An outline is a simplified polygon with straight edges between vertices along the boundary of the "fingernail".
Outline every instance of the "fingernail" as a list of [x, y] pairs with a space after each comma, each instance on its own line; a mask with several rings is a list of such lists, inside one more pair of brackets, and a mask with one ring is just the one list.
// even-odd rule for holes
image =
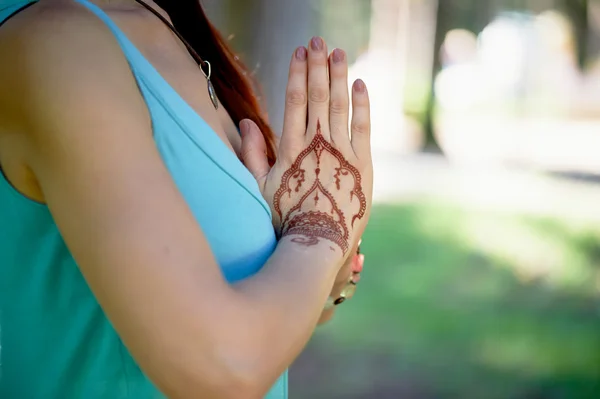
[[361, 261], [360, 255], [359, 257], [354, 263], [352, 268], [352, 272], [355, 273], [359, 273], [362, 271], [364, 262], [364, 256]]
[[353, 87], [354, 85], [354, 90], [360, 93], [364, 93], [366, 90], [366, 86], [364, 82], [360, 79], [359, 79], [355, 81]]
[[323, 40], [319, 37], [313, 37], [311, 40], [311, 48], [316, 51], [319, 51], [323, 49]]
[[295, 55], [296, 59], [300, 61], [305, 61], [307, 57], [307, 51], [305, 47], [303, 46], [300, 47], [296, 49]]
[[332, 55], [332, 59], [334, 63], [338, 63], [343, 62], [345, 58], [345, 54], [343, 50], [339, 49], [336, 48], [333, 52]]
[[250, 127], [249, 121], [245, 119], [241, 121], [240, 122], [240, 133], [243, 135], [247, 132]]

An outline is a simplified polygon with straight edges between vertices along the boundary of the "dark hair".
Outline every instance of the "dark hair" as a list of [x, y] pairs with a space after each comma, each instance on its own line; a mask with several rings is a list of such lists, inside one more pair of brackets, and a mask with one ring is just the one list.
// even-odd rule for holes
[[176, 29], [202, 58], [209, 61], [212, 67], [212, 73], [211, 80], [222, 104], [228, 112], [237, 126], [242, 119], [248, 118], [254, 121], [263, 133], [267, 146], [267, 156], [271, 166], [275, 161], [275, 136], [267, 121], [267, 116], [262, 109], [255, 92], [258, 86], [249, 73], [247, 68], [235, 55], [228, 43], [214, 26], [210, 23], [202, 6], [198, 0], [155, 0], [156, 4], [166, 11]]

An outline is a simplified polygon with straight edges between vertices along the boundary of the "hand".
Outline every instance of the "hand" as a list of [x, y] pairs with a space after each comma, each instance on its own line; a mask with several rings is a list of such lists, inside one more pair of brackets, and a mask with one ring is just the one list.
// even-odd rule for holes
[[[340, 270], [336, 278], [334, 285], [330, 294], [330, 299], [336, 299], [342, 297], [342, 291], [348, 287], [348, 283], [352, 281], [356, 287], [360, 280], [360, 274], [363, 270], [365, 255], [359, 252], [357, 247], [348, 258], [343, 266]], [[337, 307], [334, 306], [330, 307], [326, 307], [322, 313], [319, 320], [319, 324], [323, 324], [331, 320]]]
[[362, 271], [364, 263], [364, 255], [360, 251], [360, 242], [354, 247], [352, 252], [345, 262], [341, 269], [339, 271], [332, 289], [330, 296], [335, 299], [339, 298], [342, 290], [351, 280], [357, 284], [360, 280], [360, 274]]
[[353, 110], [351, 136], [348, 128], [349, 112], [349, 98], [347, 80], [348, 65], [343, 50], [335, 50], [329, 58], [325, 44], [321, 38], [312, 38], [308, 51], [302, 46], [296, 51], [291, 61], [283, 130], [276, 163], [270, 168], [265, 156], [265, 142], [255, 123], [245, 119], [241, 124], [243, 161], [257, 180], [263, 196], [270, 205], [273, 215], [273, 223], [279, 238], [290, 235], [297, 245], [311, 246], [328, 239], [331, 249], [346, 258], [366, 225], [371, 205], [373, 173], [370, 144], [370, 115], [368, 94], [364, 83], [359, 80], [354, 83], [352, 91], [352, 104]]

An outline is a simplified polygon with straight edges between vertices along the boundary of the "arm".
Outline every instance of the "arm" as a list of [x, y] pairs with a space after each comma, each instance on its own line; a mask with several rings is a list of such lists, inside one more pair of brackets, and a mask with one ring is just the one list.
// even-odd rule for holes
[[206, 398], [253, 398], [262, 396], [278, 376], [295, 358], [309, 338], [340, 265], [341, 251], [332, 252], [326, 242], [309, 248], [292, 244], [289, 236], [282, 240], [266, 266], [257, 276], [233, 288], [225, 282], [201, 230], [163, 165], [152, 138], [149, 116], [125, 61], [111, 35], [93, 18], [77, 16], [62, 20], [57, 15], [41, 15], [42, 21], [34, 21], [22, 30], [6, 26], [0, 38], [0, 53], [12, 61], [0, 66], [0, 120], [21, 133], [29, 166], [33, 170], [57, 225], [96, 297], [137, 362], [158, 387], [171, 398], [189, 398], [201, 391]]

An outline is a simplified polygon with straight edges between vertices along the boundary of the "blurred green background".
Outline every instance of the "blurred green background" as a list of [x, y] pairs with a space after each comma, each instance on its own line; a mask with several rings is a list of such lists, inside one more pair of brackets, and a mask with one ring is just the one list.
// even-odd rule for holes
[[[469, 210], [450, 204], [424, 200], [402, 205], [389, 204], [376, 206], [362, 243], [367, 261], [357, 295], [340, 309], [331, 324], [319, 328], [307, 350], [291, 370], [291, 397], [304, 398], [402, 398], [571, 399], [600, 397], [600, 301], [598, 296], [600, 253], [600, 228], [594, 225], [574, 224], [561, 220]], [[552, 279], [543, 278], [547, 269], [552, 269]]]
[[330, 50], [339, 46], [348, 52], [351, 79], [365, 79], [372, 99], [375, 206], [361, 247], [366, 255], [365, 269], [356, 297], [342, 305], [332, 323], [319, 327], [307, 348], [290, 370], [290, 398], [341, 399], [600, 399], [600, 137], [600, 0], [204, 0], [208, 12], [262, 85], [263, 99], [276, 132], [281, 128], [288, 61], [294, 49], [317, 34], [325, 37]]

